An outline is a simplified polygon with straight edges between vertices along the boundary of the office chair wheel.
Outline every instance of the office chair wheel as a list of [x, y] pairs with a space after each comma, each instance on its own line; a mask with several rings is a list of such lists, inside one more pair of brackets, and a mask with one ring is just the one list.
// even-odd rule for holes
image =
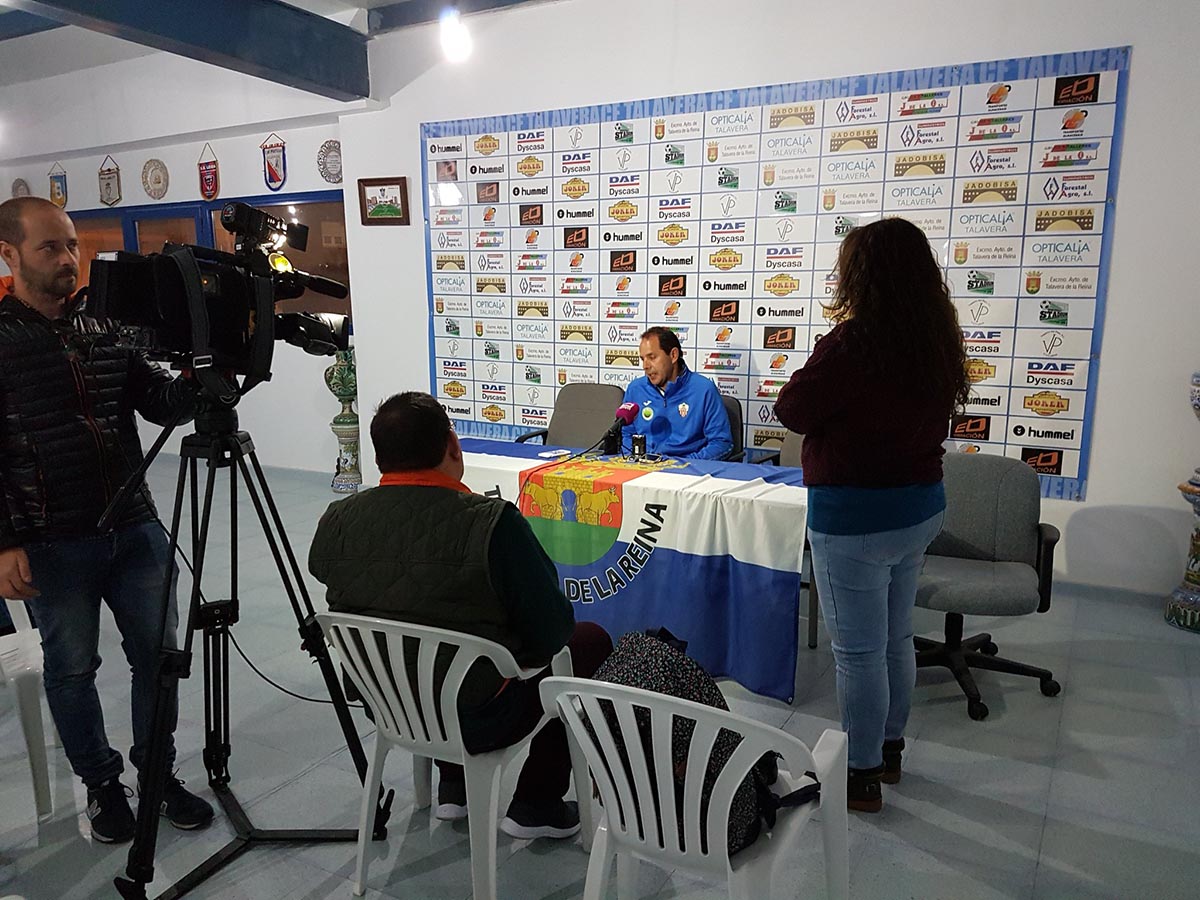
[[996, 643], [992, 641], [987, 641], [979, 646], [979, 652], [984, 655], [989, 656], [997, 656], [999, 649]]
[[968, 700], [968, 714], [971, 719], [977, 721], [985, 719], [989, 713], [989, 709], [982, 701], [974, 700]]
[[1048, 697], [1056, 697], [1061, 691], [1061, 686], [1055, 679], [1045, 679], [1040, 682], [1041, 693]]

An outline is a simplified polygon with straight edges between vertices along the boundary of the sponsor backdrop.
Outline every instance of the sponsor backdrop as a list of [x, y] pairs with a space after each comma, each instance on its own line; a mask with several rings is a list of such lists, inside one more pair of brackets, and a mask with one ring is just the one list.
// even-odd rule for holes
[[433, 389], [463, 435], [506, 439], [548, 423], [558, 388], [575, 381], [625, 385], [640, 374], [637, 337], [651, 324], [676, 329], [690, 365], [744, 405], [747, 447], [778, 446], [784, 433], [771, 409], [779, 390], [830, 327], [821, 302], [836, 289], [835, 261], [840, 240], [853, 227], [883, 216], [905, 216], [924, 230], [945, 270], [963, 330], [974, 390], [965, 414], [953, 418], [950, 439], [960, 451], [1003, 454], [1022, 459], [1039, 471], [1046, 496], [1084, 499], [1130, 49], [1122, 47], [575, 108], [422, 124], [423, 192], [427, 243]]

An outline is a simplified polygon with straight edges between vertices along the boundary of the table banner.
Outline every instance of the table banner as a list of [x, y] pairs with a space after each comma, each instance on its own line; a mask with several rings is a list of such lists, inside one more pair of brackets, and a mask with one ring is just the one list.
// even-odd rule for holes
[[[730, 676], [754, 692], [786, 700], [792, 698], [797, 647], [798, 601], [806, 505], [805, 489], [792, 484], [770, 483], [757, 476], [767, 467], [719, 464], [720, 473], [689, 474], [691, 462], [634, 463], [619, 459], [546, 460], [467, 452], [465, 483], [476, 491], [516, 502], [558, 569], [564, 592], [573, 605], [577, 619], [598, 622], [616, 638], [625, 632], [663, 626], [690, 643], [688, 650], [713, 676]], [[501, 451], [512, 445], [465, 439], [465, 448], [488, 444]]]

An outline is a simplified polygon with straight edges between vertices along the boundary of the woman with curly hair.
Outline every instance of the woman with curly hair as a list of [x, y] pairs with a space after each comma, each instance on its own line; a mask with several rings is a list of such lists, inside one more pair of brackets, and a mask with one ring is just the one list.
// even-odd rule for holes
[[809, 360], [780, 392], [774, 413], [787, 428], [804, 435], [802, 464], [809, 497], [808, 520], [814, 579], [835, 656], [837, 691], [849, 747], [848, 806], [871, 813], [882, 809], [881, 781], [897, 783], [916, 670], [912, 618], [918, 580], [927, 547], [942, 527], [945, 505], [941, 462], [950, 416], [965, 403], [969, 390], [961, 332], [941, 269], [923, 232], [906, 219], [886, 218], [850, 231], [841, 245], [837, 262], [838, 284], [829, 312], [836, 326], [813, 347]]

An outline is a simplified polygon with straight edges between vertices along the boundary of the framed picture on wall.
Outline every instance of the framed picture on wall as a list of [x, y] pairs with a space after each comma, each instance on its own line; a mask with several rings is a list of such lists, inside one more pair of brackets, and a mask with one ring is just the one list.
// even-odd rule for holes
[[361, 224], [366, 225], [410, 225], [410, 212], [407, 181], [407, 177], [383, 177], [377, 178], [358, 179]]

